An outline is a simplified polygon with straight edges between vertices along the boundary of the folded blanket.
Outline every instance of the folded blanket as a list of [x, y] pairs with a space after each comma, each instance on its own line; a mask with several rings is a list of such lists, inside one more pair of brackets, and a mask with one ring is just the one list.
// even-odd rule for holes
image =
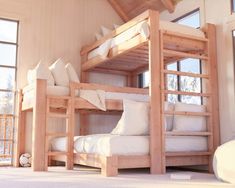
[[106, 111], [105, 98], [105, 91], [101, 90], [80, 90], [80, 97], [86, 100], [101, 110]]

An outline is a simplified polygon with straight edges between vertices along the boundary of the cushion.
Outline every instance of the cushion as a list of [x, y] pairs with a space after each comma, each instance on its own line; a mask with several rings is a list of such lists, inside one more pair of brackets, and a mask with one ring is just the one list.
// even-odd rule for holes
[[102, 37], [102, 35], [98, 33], [95, 33], [95, 36], [96, 40], [100, 40]]
[[138, 102], [130, 100], [124, 99], [123, 102], [123, 110], [124, 110], [120, 120], [119, 121], [117, 125], [113, 130], [111, 133], [112, 134], [123, 135], [148, 135], [149, 133], [149, 104], [144, 102]]
[[[176, 115], [174, 116], [173, 125], [173, 130], [176, 131], [197, 131], [195, 132], [202, 131], [206, 131], [206, 117], [204, 116], [188, 116], [180, 115]], [[188, 104], [177, 102], [175, 105], [175, 111], [178, 112], [182, 111], [191, 112], [206, 112], [206, 108], [204, 105]]]
[[113, 31], [103, 26], [101, 26], [101, 31], [103, 36], [104, 36], [112, 32]]
[[65, 66], [65, 70], [66, 69], [69, 79], [69, 81], [80, 83], [80, 81], [76, 72], [72, 65], [69, 63]]
[[32, 84], [36, 79], [46, 79], [47, 81], [47, 85], [52, 86], [55, 84], [54, 78], [53, 77], [50, 71], [47, 66], [40, 62], [39, 62], [35, 68], [31, 70], [28, 70], [27, 75], [28, 84]]
[[234, 163], [235, 155], [235, 140], [232, 140], [222, 145], [217, 148], [214, 154], [213, 161], [213, 168], [215, 175], [217, 178], [226, 182], [233, 183], [235, 183], [235, 161]]
[[55, 80], [55, 84], [59, 86], [63, 86], [68, 87], [69, 85], [69, 78], [67, 72], [65, 68], [65, 65], [62, 59], [60, 58], [54, 62], [49, 68], [50, 69]]
[[[173, 123], [174, 115], [165, 115], [165, 130], [168, 131], [172, 131], [173, 127]], [[174, 104], [169, 102], [165, 101], [164, 106], [165, 111], [173, 112], [174, 110]]]

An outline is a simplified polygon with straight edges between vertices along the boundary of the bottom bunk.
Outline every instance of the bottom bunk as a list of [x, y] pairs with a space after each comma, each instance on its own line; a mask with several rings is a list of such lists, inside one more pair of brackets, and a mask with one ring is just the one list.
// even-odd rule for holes
[[[109, 176], [114, 176], [118, 174], [118, 169], [133, 168], [146, 168], [150, 167], [149, 142], [149, 136], [123, 136], [111, 134], [97, 134], [93, 135], [81, 136], [74, 137], [74, 163], [84, 165], [101, 168], [102, 174]], [[176, 166], [199, 165], [208, 165], [209, 158], [207, 138], [202, 136], [170, 136], [165, 139], [166, 162], [166, 166]], [[65, 137], [59, 137], [61, 138], [56, 138], [51, 141], [51, 151], [66, 152], [67, 141]], [[57, 161], [66, 161], [66, 156], [52, 156], [51, 159]]]

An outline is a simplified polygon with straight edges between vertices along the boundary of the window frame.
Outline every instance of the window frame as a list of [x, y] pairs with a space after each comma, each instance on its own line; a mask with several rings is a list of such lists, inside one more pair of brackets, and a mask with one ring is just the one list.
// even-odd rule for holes
[[16, 33], [16, 41], [14, 42], [9, 42], [1, 40], [0, 39], [0, 44], [7, 45], [14, 45], [16, 49], [15, 54], [15, 64], [14, 66], [10, 65], [4, 65], [0, 64], [0, 68], [14, 69], [15, 74], [14, 77], [14, 87], [11, 89], [6, 89], [0, 88], [0, 92], [8, 92], [12, 93], [14, 97], [13, 104], [12, 114], [4, 114], [4, 115], [12, 117], [12, 121], [11, 138], [7, 139], [0, 139], [1, 142], [5, 142], [12, 145], [10, 148], [11, 150], [9, 154], [5, 153], [5, 150], [3, 155], [10, 156], [11, 161], [9, 163], [5, 164], [6, 163], [2, 164], [0, 162], [0, 166], [4, 165], [12, 165], [13, 163], [13, 156], [14, 152], [13, 150], [14, 146], [15, 128], [14, 123], [15, 125], [15, 114], [16, 96], [17, 79], [17, 75], [18, 67], [17, 69], [18, 63], [18, 56], [19, 38], [19, 22], [20, 21], [16, 20], [5, 18], [0, 17], [0, 20], [11, 22], [13, 22], [17, 24]]

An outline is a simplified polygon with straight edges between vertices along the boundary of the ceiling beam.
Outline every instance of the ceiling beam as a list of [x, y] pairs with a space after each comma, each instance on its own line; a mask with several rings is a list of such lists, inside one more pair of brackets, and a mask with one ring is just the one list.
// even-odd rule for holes
[[126, 13], [125, 13], [117, 2], [116, 0], [108, 0], [108, 1], [113, 8], [118, 14], [122, 19], [122, 20], [126, 22], [130, 20], [130, 19]]
[[171, 13], [173, 13], [175, 9], [175, 5], [173, 1], [174, 0], [161, 0], [161, 1], [167, 10]]

